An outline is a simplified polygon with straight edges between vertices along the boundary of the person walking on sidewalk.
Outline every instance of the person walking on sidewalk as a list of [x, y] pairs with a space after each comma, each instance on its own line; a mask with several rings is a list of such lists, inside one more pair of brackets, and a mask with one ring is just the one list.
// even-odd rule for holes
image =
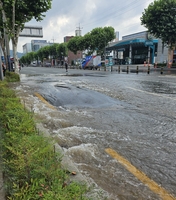
[[2, 61], [2, 65], [3, 75], [5, 78], [6, 67], [4, 63]]
[[68, 71], [68, 64], [66, 60], [65, 62], [65, 67], [67, 73]]

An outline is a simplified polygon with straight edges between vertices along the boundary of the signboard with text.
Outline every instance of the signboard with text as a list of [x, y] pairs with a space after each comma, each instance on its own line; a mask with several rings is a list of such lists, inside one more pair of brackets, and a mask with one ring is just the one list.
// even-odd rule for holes
[[108, 66], [112, 66], [113, 65], [113, 61], [112, 57], [109, 57], [108, 64]]
[[107, 59], [105, 59], [105, 65], [106, 67], [109, 66], [109, 60]]

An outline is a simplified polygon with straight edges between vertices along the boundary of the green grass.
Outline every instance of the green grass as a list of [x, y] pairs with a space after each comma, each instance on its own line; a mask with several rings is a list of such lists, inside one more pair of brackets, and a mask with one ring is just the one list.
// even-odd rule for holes
[[55, 152], [54, 147], [54, 142], [41, 134], [39, 135], [35, 125], [34, 114], [25, 109], [21, 103], [19, 98], [17, 98], [14, 91], [10, 89], [7, 81], [20, 81], [19, 77], [13, 73], [13, 74], [7, 72], [5, 80], [0, 82], [0, 126], [1, 140], [0, 144], [1, 154], [3, 158], [3, 168], [6, 194], [6, 198], [10, 200], [57, 200], [55, 199], [64, 200], [84, 200], [88, 199], [85, 195], [87, 191], [87, 187], [84, 183], [72, 182], [70, 180], [70, 174], [63, 169], [61, 165], [62, 156], [59, 152]]
[[6, 72], [5, 76], [7, 81], [10, 82], [19, 82], [20, 81], [20, 77], [19, 74], [12, 72], [6, 71]]

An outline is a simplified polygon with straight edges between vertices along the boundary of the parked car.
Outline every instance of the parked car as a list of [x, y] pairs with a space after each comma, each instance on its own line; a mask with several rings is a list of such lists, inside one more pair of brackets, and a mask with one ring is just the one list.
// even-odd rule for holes
[[51, 63], [49, 62], [47, 62], [43, 64], [45, 65], [43, 66], [47, 67], [51, 67]]

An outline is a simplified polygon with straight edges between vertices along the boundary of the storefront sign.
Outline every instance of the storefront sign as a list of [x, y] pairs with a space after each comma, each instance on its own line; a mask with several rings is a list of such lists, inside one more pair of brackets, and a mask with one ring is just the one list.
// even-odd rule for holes
[[153, 46], [153, 41], [145, 41], [145, 46]]

